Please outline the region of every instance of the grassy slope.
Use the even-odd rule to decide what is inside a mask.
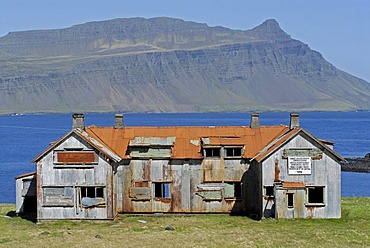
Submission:
[[[260,221],[254,221],[245,217],[236,217],[224,215],[213,215],[150,217],[136,217],[122,215],[120,219],[112,222],[96,222],[84,221],[78,222],[64,221],[41,223],[35,224],[31,222],[17,217],[11,218],[4,216],[14,209],[14,205],[0,205],[0,247],[146,247],[263,247],[267,246],[280,247],[370,247],[370,198],[342,198],[342,219],[316,220],[312,219],[298,220],[282,220],[278,221],[271,219]],[[165,226],[174,226],[175,231],[165,231]],[[141,223],[136,220],[146,220],[148,223]]]

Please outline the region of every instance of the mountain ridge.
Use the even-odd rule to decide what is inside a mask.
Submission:
[[[233,111],[268,110],[361,110],[369,109],[370,83],[337,69],[323,58],[321,54],[310,49],[308,45],[294,39],[282,29],[276,20],[270,19],[249,30],[234,30],[218,26],[213,27],[203,24],[165,17],[147,19],[143,18],[123,18],[75,25],[64,29],[45,30],[14,32],[0,38],[0,113],[23,112],[73,112],[77,111],[96,112],[126,111],[143,112]]]

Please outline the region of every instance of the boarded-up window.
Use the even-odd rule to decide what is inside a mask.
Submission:
[[[198,190],[197,189],[196,195],[202,197],[204,201],[221,201],[222,199],[222,192],[224,189],[225,185],[222,183],[211,183],[207,184],[201,184],[197,186]]]
[[[73,201],[74,193],[74,189],[71,187],[47,187],[43,188],[43,205],[46,206],[72,206],[74,205]]]
[[[130,188],[129,195],[130,199],[136,201],[147,201],[151,199],[151,188],[149,187],[141,186],[143,187],[138,186],[140,187],[134,187]]]
[[[242,196],[242,190],[241,183],[239,182],[235,182],[231,183],[225,183],[224,194],[224,198],[227,199],[240,199]]]
[[[60,151],[60,152],[56,152],[56,156],[55,160],[57,163],[72,164],[86,164],[93,163],[97,162],[97,157],[94,151]]]

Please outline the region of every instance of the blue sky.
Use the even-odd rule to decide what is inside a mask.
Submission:
[[[306,43],[313,49],[320,52],[327,60],[340,69],[370,82],[370,0],[364,0],[221,0],[79,0],[0,0],[0,36],[5,36],[8,32],[41,29],[63,28],[82,23],[116,18],[143,17],[147,18],[161,16],[174,17],[202,23],[206,23],[210,26],[222,26],[234,29],[250,29],[258,25],[267,19],[273,18],[277,20],[282,28],[294,38]]]

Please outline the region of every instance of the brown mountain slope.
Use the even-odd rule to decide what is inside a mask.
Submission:
[[[0,38],[0,113],[19,112],[62,112],[85,111],[154,111],[158,112],[199,111],[296,110],[347,110],[370,109],[370,84],[337,69],[305,44],[293,39],[282,30],[276,21],[268,20],[254,29],[243,31],[205,25],[171,18],[155,18],[151,19],[133,18],[89,23],[58,30],[16,32]]]

